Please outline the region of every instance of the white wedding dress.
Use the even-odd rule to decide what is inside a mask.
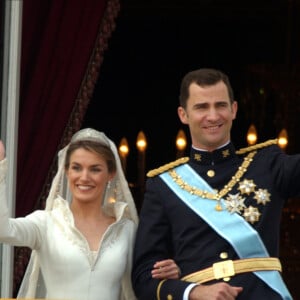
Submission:
[[[97,252],[90,251],[87,240],[75,227],[73,216],[69,208],[69,203],[61,197],[56,197],[52,210],[42,210],[36,211],[24,218],[13,219],[8,216],[5,181],[7,164],[6,159],[0,161],[0,242],[18,246],[25,246],[35,250],[46,287],[45,299],[70,300],[136,300],[131,284],[131,270],[133,245],[136,228],[136,224],[125,217],[127,203],[116,202],[113,209],[116,222],[110,225],[103,236]]]

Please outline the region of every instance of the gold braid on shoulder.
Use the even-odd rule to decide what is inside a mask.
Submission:
[[[185,163],[189,161],[189,157],[183,157],[171,162],[166,164],[158,168],[151,170],[147,173],[147,177],[153,177],[158,175],[173,168]],[[262,143],[257,144],[244,148],[242,148],[236,151],[236,154],[243,154],[260,149],[264,148],[271,145],[278,144],[278,139],[271,139],[273,140],[268,140]]]
[[[171,169],[185,163],[189,161],[189,157],[183,157],[171,162],[166,164],[158,168],[151,170],[147,173],[147,177],[153,177]]]
[[[256,150],[264,148],[271,145],[278,144],[278,139],[271,139],[273,140],[268,140],[264,142],[257,144],[244,148],[242,148],[236,151],[236,154],[243,154]]]

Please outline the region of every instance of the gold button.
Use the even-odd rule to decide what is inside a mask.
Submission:
[[[209,170],[208,169],[207,174],[209,177],[214,177],[215,175],[215,174],[214,170]]]
[[[228,257],[228,253],[226,252],[221,252],[220,254],[220,258],[223,259],[227,259]]]
[[[167,296],[167,300],[172,300],[173,299],[172,295],[168,294]]]

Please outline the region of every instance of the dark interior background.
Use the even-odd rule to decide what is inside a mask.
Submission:
[[[282,93],[290,89],[287,78],[292,75],[299,60],[298,52],[299,46],[299,26],[298,22],[299,8],[297,1],[275,0],[253,0],[249,1],[227,0],[172,0],[123,0],[116,28],[111,37],[92,100],[89,106],[83,126],[90,126],[102,130],[118,144],[123,136],[128,139],[130,150],[127,165],[127,176],[130,181],[136,181],[136,168],[137,152],[135,144],[139,130],[144,130],[148,144],[146,152],[146,170],[152,169],[175,159],[176,152],[175,141],[178,130],[182,128],[188,133],[187,128],[183,127],[177,117],[178,96],[181,79],[186,72],[202,67],[214,67],[223,70],[230,76],[236,99],[239,103],[239,114],[233,128],[232,138],[238,148],[246,145],[246,134],[251,122],[257,126],[259,141],[277,137],[280,130],[289,123],[290,131],[295,131],[300,126],[291,119],[286,117],[287,109],[282,106],[299,106],[299,100]],[[299,144],[290,141],[288,150],[292,152],[299,150]],[[290,139],[293,140],[293,133],[289,132]]]

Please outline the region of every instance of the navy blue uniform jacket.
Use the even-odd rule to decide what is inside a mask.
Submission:
[[[146,184],[146,190],[141,211],[134,252],[132,279],[135,292],[139,300],[152,300],[157,299],[157,290],[160,280],[151,278],[151,271],[155,262],[167,258],[173,258],[179,266],[183,276],[211,266],[215,262],[221,261],[220,255],[226,253],[229,259],[235,260],[239,258],[231,245],[217,233],[179,198],[173,192],[158,175],[148,177]],[[248,168],[240,180],[253,180],[256,190],[261,189],[266,190],[270,195],[270,200],[263,204],[256,201],[253,193],[241,195],[245,198],[245,205],[256,207],[261,214],[258,221],[251,224],[259,234],[265,245],[271,257],[279,257],[280,220],[285,200],[291,197],[298,197],[300,193],[300,155],[286,155],[276,144],[257,146],[257,152]],[[230,144],[213,152],[203,152],[192,149],[188,164],[215,189],[220,190],[225,186],[237,171],[248,151],[244,154],[238,154],[231,142]],[[233,276],[228,283],[235,286],[243,286],[243,291],[236,299],[243,300],[282,299],[278,294],[252,273],[244,273]],[[190,283],[179,280],[166,280],[161,286],[158,299],[165,299],[182,300],[184,291]],[[238,194],[238,182],[228,194]],[[214,176],[208,176],[208,170],[214,170]],[[218,282],[215,280],[205,284]],[[204,200],[199,197],[199,202]]]

